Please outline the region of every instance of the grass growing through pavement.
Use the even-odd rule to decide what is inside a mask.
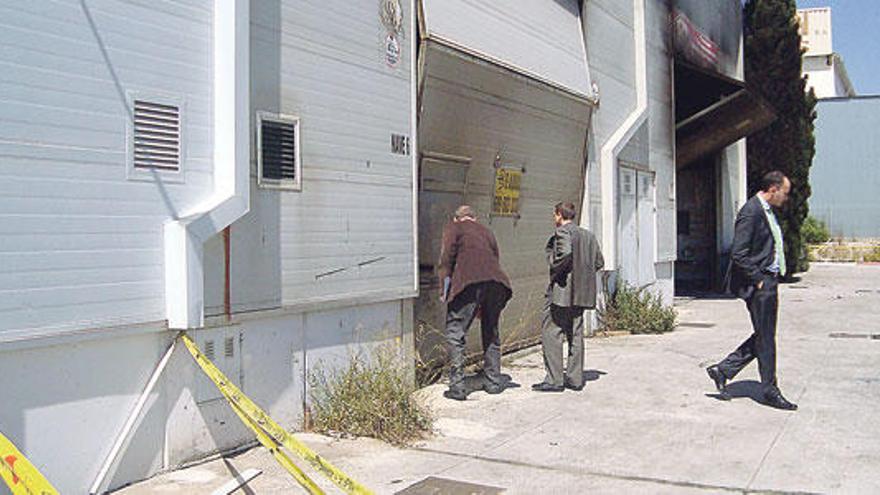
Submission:
[[[328,370],[321,366],[311,373],[312,427],[321,433],[373,437],[395,445],[406,445],[424,437],[433,429],[433,413],[419,396],[410,369],[404,365],[402,356],[389,347],[380,347],[367,356],[362,353],[351,353],[346,369]]]
[[[673,307],[663,305],[661,297],[648,291],[627,285],[623,285],[607,300],[605,306],[599,310],[598,317],[606,332],[622,331],[634,334],[653,334],[664,333],[672,331],[676,324],[677,313]]]

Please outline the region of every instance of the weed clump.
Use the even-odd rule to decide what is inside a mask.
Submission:
[[[372,437],[396,445],[407,445],[426,436],[433,428],[433,414],[423,400],[418,396],[414,380],[399,354],[388,348],[379,348],[366,357],[363,353],[351,353],[347,367],[330,371],[321,365],[310,375],[312,426],[316,431],[329,434]]]
[[[598,315],[599,320],[605,331],[615,332],[620,331],[636,334],[656,334],[670,332],[675,328],[677,315],[674,308],[663,304],[660,295],[625,284],[617,289],[606,302],[604,308],[600,308]]]

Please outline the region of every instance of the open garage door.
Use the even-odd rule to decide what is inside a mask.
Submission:
[[[543,247],[553,230],[552,207],[561,200],[582,204],[586,145],[592,105],[587,95],[590,86],[576,1],[537,2],[491,2],[460,0],[424,0],[424,11],[421,53],[419,134],[420,170],[419,233],[420,295],[415,307],[416,341],[422,379],[434,377],[445,363],[445,305],[438,300],[439,284],[436,274],[441,232],[456,205],[464,203],[474,206],[480,214],[480,221],[494,231],[499,244],[502,266],[511,279],[514,295],[501,317],[502,348],[505,352],[537,342],[540,335],[541,312],[548,276]],[[477,322],[468,334],[468,353],[473,357],[482,352]]]

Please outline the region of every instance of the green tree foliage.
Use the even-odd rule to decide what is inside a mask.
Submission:
[[[784,234],[788,275],[804,271],[808,268],[806,245],[801,233],[802,226],[808,215],[808,199],[810,195],[809,171],[815,151],[814,128],[816,98],[814,92],[805,93],[805,78],[801,76],[802,58],[795,0],[747,0],[744,9],[745,59],[745,77],[749,86],[773,106],[778,114],[777,120],[767,128],[749,137],[747,141],[748,183],[750,196],[758,191],[761,176],[772,170],[780,170],[792,180],[792,193],[779,218]]]
[[[808,216],[802,227],[801,231],[804,242],[812,244],[824,243],[830,240],[830,233],[825,223],[811,216]]]

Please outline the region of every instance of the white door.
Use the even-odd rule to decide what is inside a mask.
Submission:
[[[656,279],[655,268],[655,221],[656,217],[654,173],[621,166],[619,170],[619,256],[620,277],[632,286],[641,287],[654,283]]]
[[[638,225],[638,253],[639,273],[638,282],[641,287],[654,283],[656,279],[655,266],[655,217],[656,219],[654,173],[638,171],[637,175],[638,189],[637,207]]]
[[[619,205],[620,209],[619,222],[619,232],[620,276],[631,285],[637,285],[639,281],[639,266],[638,233],[639,235],[637,208],[636,171],[632,169],[620,167],[619,172],[620,181],[619,190]]]

